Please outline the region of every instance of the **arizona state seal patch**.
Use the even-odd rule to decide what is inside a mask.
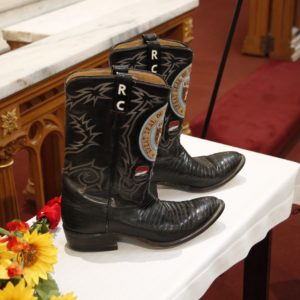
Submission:
[[[186,107],[186,102],[188,91],[190,79],[191,67],[191,63],[190,65],[183,69],[176,77],[172,85],[172,91],[170,95],[170,106],[173,112],[179,117],[183,119],[185,115]]]
[[[167,106],[165,105],[151,115],[144,123],[140,132],[139,139],[139,143],[140,149],[143,155],[147,160],[152,162],[155,161],[159,142],[162,131],[164,118]]]

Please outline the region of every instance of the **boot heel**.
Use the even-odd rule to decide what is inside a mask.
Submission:
[[[81,251],[102,251],[117,250],[118,248],[117,241],[115,235],[110,233],[102,233],[104,234],[99,233],[89,234],[83,233],[79,233],[64,229],[65,234],[69,247],[74,250]]]

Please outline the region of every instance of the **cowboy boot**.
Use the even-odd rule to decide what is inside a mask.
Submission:
[[[96,251],[117,249],[117,241],[119,237],[128,236],[156,246],[164,247],[177,245],[194,237],[205,230],[217,219],[224,209],[224,202],[214,197],[203,197],[181,202],[162,201],[150,192],[149,185],[156,156],[162,125],[170,90],[159,76],[146,72],[133,70],[126,73],[122,70],[99,69],[77,72],[69,76],[66,82],[66,97],[65,158],[63,175],[62,214],[64,231],[70,248],[82,251]]]
[[[171,92],[164,122],[162,135],[158,151],[158,155],[154,169],[153,182],[160,183],[192,191],[206,191],[220,186],[224,184],[234,177],[242,168],[245,162],[245,157],[240,153],[233,151],[221,152],[206,156],[195,157],[191,157],[183,147],[180,142],[180,136],[182,132],[183,122],[185,115],[187,94],[189,85],[193,51],[183,43],[171,40],[162,39],[158,39],[155,34],[149,34],[140,39],[129,42],[119,44],[113,48],[110,58],[110,65],[122,65],[130,68],[149,71],[160,74],[171,88]]]

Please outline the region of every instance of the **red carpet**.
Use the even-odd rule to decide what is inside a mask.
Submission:
[[[300,127],[300,95],[299,91],[300,81],[300,59],[297,63],[285,62],[271,62],[255,71],[250,77],[244,80],[222,96],[217,102],[211,121],[208,132],[207,139],[267,154],[275,155],[279,155],[281,151],[299,131]],[[202,113],[199,117],[195,118],[190,124],[193,135],[200,136],[206,114]]]

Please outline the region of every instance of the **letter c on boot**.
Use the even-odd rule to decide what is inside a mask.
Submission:
[[[125,102],[126,101],[121,100],[117,102],[116,106],[119,111],[124,111],[125,107],[124,108]]]
[[[153,64],[155,65],[152,65],[151,70],[152,73],[157,73],[157,69],[156,69],[158,65],[157,64]]]

